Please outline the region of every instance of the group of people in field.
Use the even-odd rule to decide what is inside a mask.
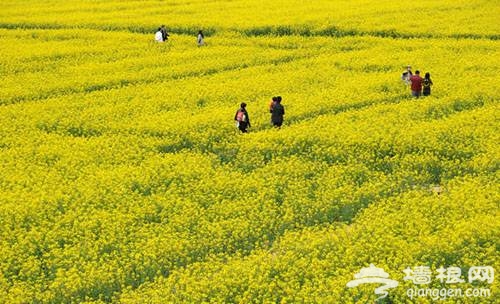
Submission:
[[[155,33],[154,38],[155,41],[160,43],[165,42],[167,41],[169,36],[170,36],[167,31],[165,25],[160,26]],[[197,36],[197,44],[198,46],[202,46],[205,44],[204,40],[205,38],[202,30],[199,30]]]
[[[411,96],[418,98],[421,96],[429,96],[431,93],[431,87],[433,83],[430,77],[430,73],[428,71],[423,78],[419,75],[421,71],[417,70],[413,73],[409,64],[403,73],[401,77],[404,83],[411,88]],[[283,97],[279,96],[276,96],[271,99],[269,106],[269,110],[271,114],[271,123],[275,128],[279,128],[282,126],[285,112],[284,107],[281,103]],[[251,127],[250,119],[246,108],[247,104],[243,102],[240,107],[236,112],[234,119],[236,122],[236,127],[243,133],[247,133],[249,127]]]
[[[282,98],[281,96],[276,96],[272,98],[269,104],[269,111],[271,115],[271,124],[276,128],[280,128],[283,123],[285,112],[284,106],[281,104]],[[240,107],[236,112],[234,119],[236,122],[236,127],[243,133],[247,133],[249,127],[251,127],[250,119],[246,108],[247,104],[243,102]]]
[[[430,77],[430,73],[425,73],[424,79],[420,75],[420,71],[416,70],[414,74],[409,64],[402,74],[401,78],[404,83],[411,88],[411,95],[417,98],[421,96],[429,96],[431,93],[431,87],[433,83]],[[269,106],[269,111],[271,114],[271,123],[275,128],[279,128],[282,126],[285,112],[284,107],[281,103],[283,97],[279,96],[276,96],[271,99]],[[251,125],[246,103],[242,102],[234,117],[236,123],[236,127],[243,133],[247,133],[248,129]],[[164,24],[155,32],[155,42],[167,42],[169,35]],[[201,29],[197,35],[196,41],[198,46],[203,46],[205,37]]]
[[[418,98],[423,95],[424,96],[429,96],[431,93],[431,87],[433,83],[430,77],[430,73],[427,72],[423,79],[420,75],[420,71],[416,70],[414,75],[409,64],[405,70],[402,74],[402,79],[406,85],[410,86],[412,96]]]

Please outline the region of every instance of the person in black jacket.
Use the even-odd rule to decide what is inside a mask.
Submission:
[[[433,84],[433,83],[430,77],[430,73],[426,73],[425,75],[425,79],[424,77],[422,85],[423,87],[423,95],[425,96],[429,96],[431,93],[431,87]]]
[[[280,97],[282,96],[277,96],[274,105],[271,110],[271,119],[273,126],[277,127],[278,128],[282,126],[285,112],[284,107],[281,103],[282,98]]]
[[[250,121],[248,113],[246,109],[247,104],[243,102],[244,103],[241,103],[240,107],[237,111],[234,118],[236,122],[236,124],[239,130],[243,133],[247,133],[248,131],[248,127],[251,127]]]
[[[165,25],[162,25],[160,29],[160,31],[162,34],[162,38],[164,42],[167,41],[169,36],[170,36],[167,31],[165,27]]]

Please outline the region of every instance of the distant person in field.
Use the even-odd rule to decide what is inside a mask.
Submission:
[[[163,42],[163,36],[161,31],[161,27],[160,29],[159,27],[155,34],[155,41],[158,42]]]
[[[410,83],[410,77],[414,75],[413,74],[411,70],[411,66],[409,65],[408,65],[405,70],[402,74],[401,78],[403,82],[407,85],[411,84]]]
[[[239,130],[243,133],[247,133],[248,131],[248,127],[251,127],[250,121],[248,113],[246,109],[247,104],[243,102],[240,106],[235,115],[234,120],[236,121],[236,125]]]
[[[269,104],[269,112],[272,114],[274,106],[276,103],[277,97],[275,96],[273,96]],[[272,121],[271,119],[271,123],[272,125]]]
[[[199,46],[203,46],[204,44],[204,35],[201,29],[198,33],[197,38],[197,45]]]
[[[433,83],[430,77],[430,73],[427,72],[424,77],[422,85],[423,87],[423,96],[429,96],[431,93],[431,87],[433,84]]]
[[[162,39],[164,42],[167,41],[169,36],[170,36],[167,31],[165,27],[165,25],[162,25],[160,28],[160,30],[162,34]]]
[[[277,96],[274,105],[271,110],[271,120],[274,127],[279,128],[282,126],[285,112],[284,107],[281,103],[282,99],[281,96]]]
[[[418,98],[421,96],[422,90],[422,86],[423,80],[420,76],[420,74],[419,70],[416,70],[415,75],[414,75],[410,77],[412,96]]]

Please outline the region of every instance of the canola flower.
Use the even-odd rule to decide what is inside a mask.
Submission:
[[[144,303],[256,303],[279,302],[349,303],[373,301],[377,297],[369,286],[347,289],[346,284],[359,269],[373,263],[385,269],[402,285],[388,294],[393,303],[411,303],[405,291],[413,285],[403,280],[405,267],[427,265],[434,271],[441,266],[460,266],[464,274],[471,266],[488,265],[498,270],[498,168],[499,164],[498,87],[498,6],[484,1],[422,1],[411,5],[387,0],[383,5],[365,1],[316,1],[312,4],[278,0],[262,7],[260,1],[237,1],[212,3],[178,3],[165,11],[157,9],[158,2],[68,1],[57,6],[37,0],[27,6],[15,0],[7,2],[0,12],[0,62],[2,73],[0,85],[0,200],[0,303]],[[403,67],[407,64],[431,73],[434,84],[432,96],[413,100],[399,78]],[[286,110],[285,125],[279,132],[270,126],[267,105],[272,95],[282,95]],[[249,134],[239,135],[232,124],[234,112],[241,101],[247,102],[253,125]],[[152,43],[151,24],[163,24],[172,19],[170,42],[160,45]],[[467,303],[493,303],[498,296],[498,281],[478,285],[491,288],[491,297],[463,300]],[[191,33],[201,26],[207,29],[207,47],[197,48]],[[420,303],[433,303],[431,298],[419,298]],[[478,286],[466,282],[462,288]]]

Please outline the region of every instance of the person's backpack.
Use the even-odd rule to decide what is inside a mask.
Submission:
[[[238,122],[242,122],[246,121],[246,116],[244,112],[240,110],[237,113],[236,119]]]
[[[271,102],[269,104],[269,110],[271,114],[274,106],[274,102],[272,99]]]
[[[430,80],[425,78],[423,81],[423,87],[430,87],[431,82],[430,81]]]

